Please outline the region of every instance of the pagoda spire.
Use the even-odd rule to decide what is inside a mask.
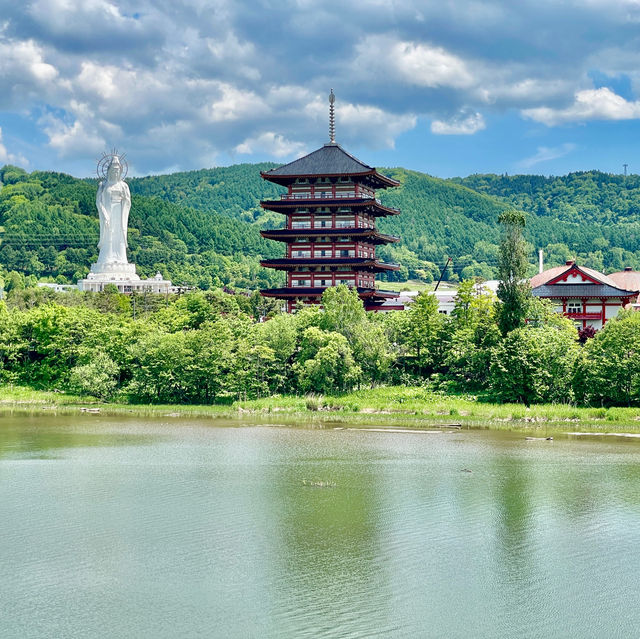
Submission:
[[[334,110],[335,96],[332,88],[329,97],[329,129],[330,143],[335,145],[335,114]]]

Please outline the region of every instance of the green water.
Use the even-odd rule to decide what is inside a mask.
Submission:
[[[640,441],[559,438],[552,442],[526,442],[521,434],[469,431],[442,434],[400,434],[260,426],[210,420],[73,418],[0,416],[0,638],[380,637],[635,637],[640,626]]]

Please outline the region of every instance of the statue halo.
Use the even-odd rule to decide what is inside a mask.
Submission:
[[[99,179],[107,179],[107,171],[110,164],[114,157],[118,157],[122,168],[120,179],[124,179],[128,173],[128,164],[125,158],[125,154],[120,154],[115,148],[110,152],[104,152],[97,163],[96,172]]]

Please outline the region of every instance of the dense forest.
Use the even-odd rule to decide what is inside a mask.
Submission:
[[[283,394],[309,394],[308,403],[319,402],[317,393],[330,396],[354,389],[396,385],[421,385],[432,393],[470,392],[498,402],[579,404],[595,406],[640,405],[640,313],[626,310],[593,337],[578,334],[571,321],[554,312],[545,301],[527,297],[518,325],[505,333],[498,320],[506,307],[470,280],[460,283],[452,316],[439,314],[436,297],[422,292],[408,310],[385,314],[367,313],[355,291],[344,286],[326,289],[322,307],[305,307],[294,314],[274,313],[269,321],[258,322],[260,295],[230,295],[221,291],[193,292],[178,297],[122,295],[114,287],[99,294],[84,293],[54,294],[49,288],[13,289],[0,305],[0,382],[129,402],[212,404]]]
[[[609,272],[628,266],[640,268],[640,177],[589,172],[561,177],[476,175],[461,179],[442,180],[404,169],[381,169],[401,182],[401,187],[378,193],[383,202],[403,210],[400,216],[379,220],[381,230],[401,236],[401,243],[379,249],[381,257],[402,265],[394,279],[418,278],[428,282],[437,277],[448,256],[453,260],[444,277],[454,280],[480,276],[486,279],[495,277],[499,242],[498,215],[512,206],[527,212],[525,236],[528,241],[532,274],[535,270],[536,248],[544,247],[547,267],[575,258],[590,267]],[[260,238],[259,229],[281,226],[283,216],[260,208],[259,200],[276,196],[282,189],[260,178],[260,172],[276,165],[263,163],[128,179],[133,197],[129,234],[130,256],[143,277],[160,273],[174,282],[207,290],[220,286],[253,289],[282,282],[282,274],[259,268],[259,258],[280,256],[283,247]],[[97,257],[98,221],[95,206],[96,180],[81,180],[58,172],[28,172],[10,165],[0,169],[0,274],[9,286],[47,279],[67,283],[84,277]]]

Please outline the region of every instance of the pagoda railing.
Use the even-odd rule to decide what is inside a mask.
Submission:
[[[338,192],[334,194],[326,192],[312,193],[287,193],[279,195],[281,200],[307,200],[320,199],[324,200],[345,199],[371,200],[375,199],[376,203],[381,204],[380,200],[369,195],[360,193],[356,194],[353,192],[348,193]]]

